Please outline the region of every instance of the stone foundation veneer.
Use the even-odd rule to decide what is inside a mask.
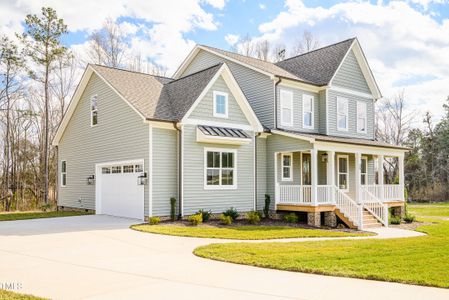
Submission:
[[[400,217],[404,216],[405,212],[405,207],[403,206],[396,206],[398,207],[393,207],[392,210],[393,210],[392,213],[394,216],[402,216]]]
[[[335,213],[336,212],[331,211],[329,212],[324,212],[324,225],[332,228],[337,226],[337,217]]]
[[[307,224],[310,226],[316,227],[320,227],[321,225],[321,213],[319,212],[308,212],[307,215]]]

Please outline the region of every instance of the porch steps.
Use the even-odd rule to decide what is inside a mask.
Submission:
[[[335,213],[340,220],[344,223],[350,228],[353,229],[357,229],[357,225],[356,225],[347,217],[345,215],[339,208],[336,208],[335,211]]]
[[[363,228],[371,228],[382,227],[382,223],[381,223],[369,212],[365,209],[363,211]]]

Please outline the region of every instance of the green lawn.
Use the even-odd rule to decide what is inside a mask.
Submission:
[[[11,291],[3,290],[0,289],[0,300],[42,300],[45,298],[42,298],[30,295],[17,293]]]
[[[413,213],[419,217],[438,217],[449,218],[449,202],[443,202],[445,203],[425,204],[409,204],[408,207],[409,212]]]
[[[87,212],[71,211],[50,211],[48,212],[4,212],[0,213],[0,221],[4,221],[23,220],[27,219],[46,218],[58,217],[75,216],[90,214],[92,214]]]
[[[246,243],[214,244],[196,248],[194,253],[199,256],[217,260],[277,269],[340,276],[389,281],[449,288],[449,221],[439,219],[437,224],[421,226],[418,230],[427,233],[428,236],[401,239],[379,240],[344,240],[311,242],[271,243]],[[434,211],[434,207],[430,206],[425,209],[419,208],[420,214],[427,215]],[[416,214],[415,206],[409,205],[409,211]],[[444,210],[437,217],[446,214]]]
[[[233,239],[244,240],[256,240],[271,239],[290,238],[313,237],[342,237],[368,235],[367,233],[352,233],[336,231],[313,229],[308,229],[284,226],[246,226],[220,227],[206,226],[204,225],[196,227],[190,226],[164,225],[155,225],[142,224],[130,226],[132,229],[144,232],[170,235],[190,237],[211,238]]]

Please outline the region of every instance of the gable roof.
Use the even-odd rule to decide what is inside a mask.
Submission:
[[[341,63],[354,42],[355,38],[353,38],[321,48],[296,56],[286,59],[275,64],[276,65],[284,69],[297,76],[315,84],[321,86],[329,84]]]
[[[68,107],[66,112],[53,140],[53,144],[57,145],[81,97],[84,90],[92,75],[95,74],[101,78],[104,82],[144,120],[153,120],[157,121],[178,122],[182,121],[216,79],[221,75],[233,86],[233,90],[244,103],[241,108],[252,124],[258,131],[262,131],[262,127],[255,114],[247,102],[245,97],[232,75],[228,67],[225,64],[221,63],[176,80],[169,78],[98,65],[89,64],[86,69]]]
[[[216,55],[247,67],[271,77],[279,77],[301,82],[315,86],[322,87],[331,85],[332,81],[349,52],[353,50],[360,65],[364,76],[375,99],[381,98],[381,94],[365,56],[356,37],[336,43],[296,56],[289,58],[277,63],[272,63],[255,58],[243,55],[237,53],[203,45],[196,45],[194,48],[175,73],[173,77],[177,78],[181,76],[183,72],[198,53],[202,50],[210,52]]]

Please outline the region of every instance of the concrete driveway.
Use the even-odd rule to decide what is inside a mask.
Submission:
[[[20,292],[56,299],[259,299],[445,299],[449,299],[449,290],[381,282],[279,271],[218,262],[195,257],[191,252],[196,246],[219,241],[191,238],[174,237],[136,232],[127,228],[136,221],[112,217],[91,215],[86,216],[7,222],[0,222],[0,283],[18,283],[22,288]]]

